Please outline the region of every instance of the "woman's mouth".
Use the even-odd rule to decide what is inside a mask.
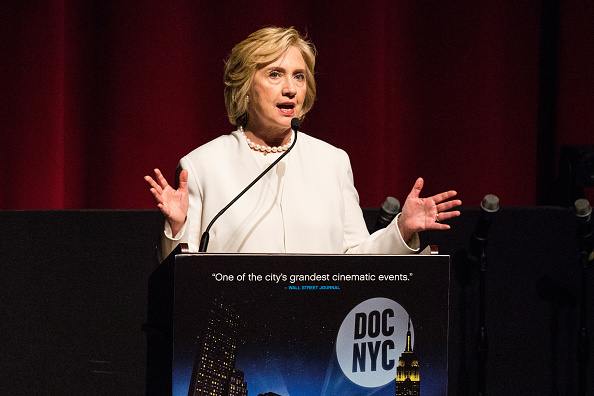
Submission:
[[[292,115],[294,113],[295,109],[295,104],[291,102],[286,102],[278,104],[277,103],[277,108],[284,114],[288,115]]]

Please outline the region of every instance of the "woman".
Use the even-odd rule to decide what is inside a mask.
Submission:
[[[222,136],[196,149],[179,161],[179,185],[176,190],[170,186],[159,170],[155,168],[155,179],[145,176],[159,208],[166,218],[165,229],[161,239],[161,257],[165,258],[180,242],[187,242],[191,251],[197,251],[201,235],[212,218],[261,172],[288,148],[295,137],[291,129],[291,121],[295,116],[302,120],[314,103],[316,92],[314,76],[315,47],[292,28],[265,28],[255,32],[233,49],[225,67],[225,102],[230,122],[237,128],[231,134]],[[400,213],[388,227],[369,235],[361,211],[348,156],[345,152],[300,131],[297,143],[287,155],[215,222],[210,232],[209,252],[406,254],[419,250],[418,232],[429,229],[449,229],[448,225],[439,222],[459,215],[459,211],[447,211],[462,203],[458,200],[450,200],[457,194],[453,190],[427,198],[419,198],[424,180],[417,180]]]

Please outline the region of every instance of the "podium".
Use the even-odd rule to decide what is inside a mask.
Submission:
[[[171,377],[173,395],[341,395],[394,395],[405,394],[446,395],[448,379],[448,324],[450,265],[449,256],[431,255],[394,256],[385,255],[178,254],[175,258],[173,273],[173,352]]]

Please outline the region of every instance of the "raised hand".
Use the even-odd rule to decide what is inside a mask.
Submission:
[[[150,186],[150,190],[159,208],[168,221],[172,229],[172,234],[175,236],[182,227],[186,219],[189,205],[189,194],[187,185],[188,175],[188,170],[182,170],[179,176],[179,186],[177,190],[170,186],[165,178],[159,169],[154,169],[155,175],[155,179],[149,176],[145,176],[144,178]]]
[[[460,211],[448,211],[451,209],[461,205],[461,200],[449,200],[458,194],[452,190],[445,192],[426,198],[420,198],[420,194],[424,184],[423,178],[418,178],[415,183],[403,206],[402,213],[398,220],[398,225],[403,238],[407,242],[411,239],[414,233],[430,229],[447,230],[450,226],[441,222],[460,215]]]

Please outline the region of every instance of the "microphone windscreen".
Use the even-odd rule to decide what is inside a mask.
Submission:
[[[575,201],[574,206],[575,214],[577,217],[584,218],[587,220],[590,216],[592,212],[592,208],[588,200],[583,198]]]
[[[291,129],[294,131],[299,131],[300,126],[300,122],[299,118],[293,118],[291,121]]]
[[[399,213],[400,209],[400,202],[395,198],[390,196],[386,198],[386,199],[382,205],[382,210],[389,214],[391,214],[395,215]]]
[[[481,206],[485,211],[490,212],[495,212],[499,210],[499,198],[496,196],[491,194],[487,194],[489,195],[486,195],[481,203]]]

